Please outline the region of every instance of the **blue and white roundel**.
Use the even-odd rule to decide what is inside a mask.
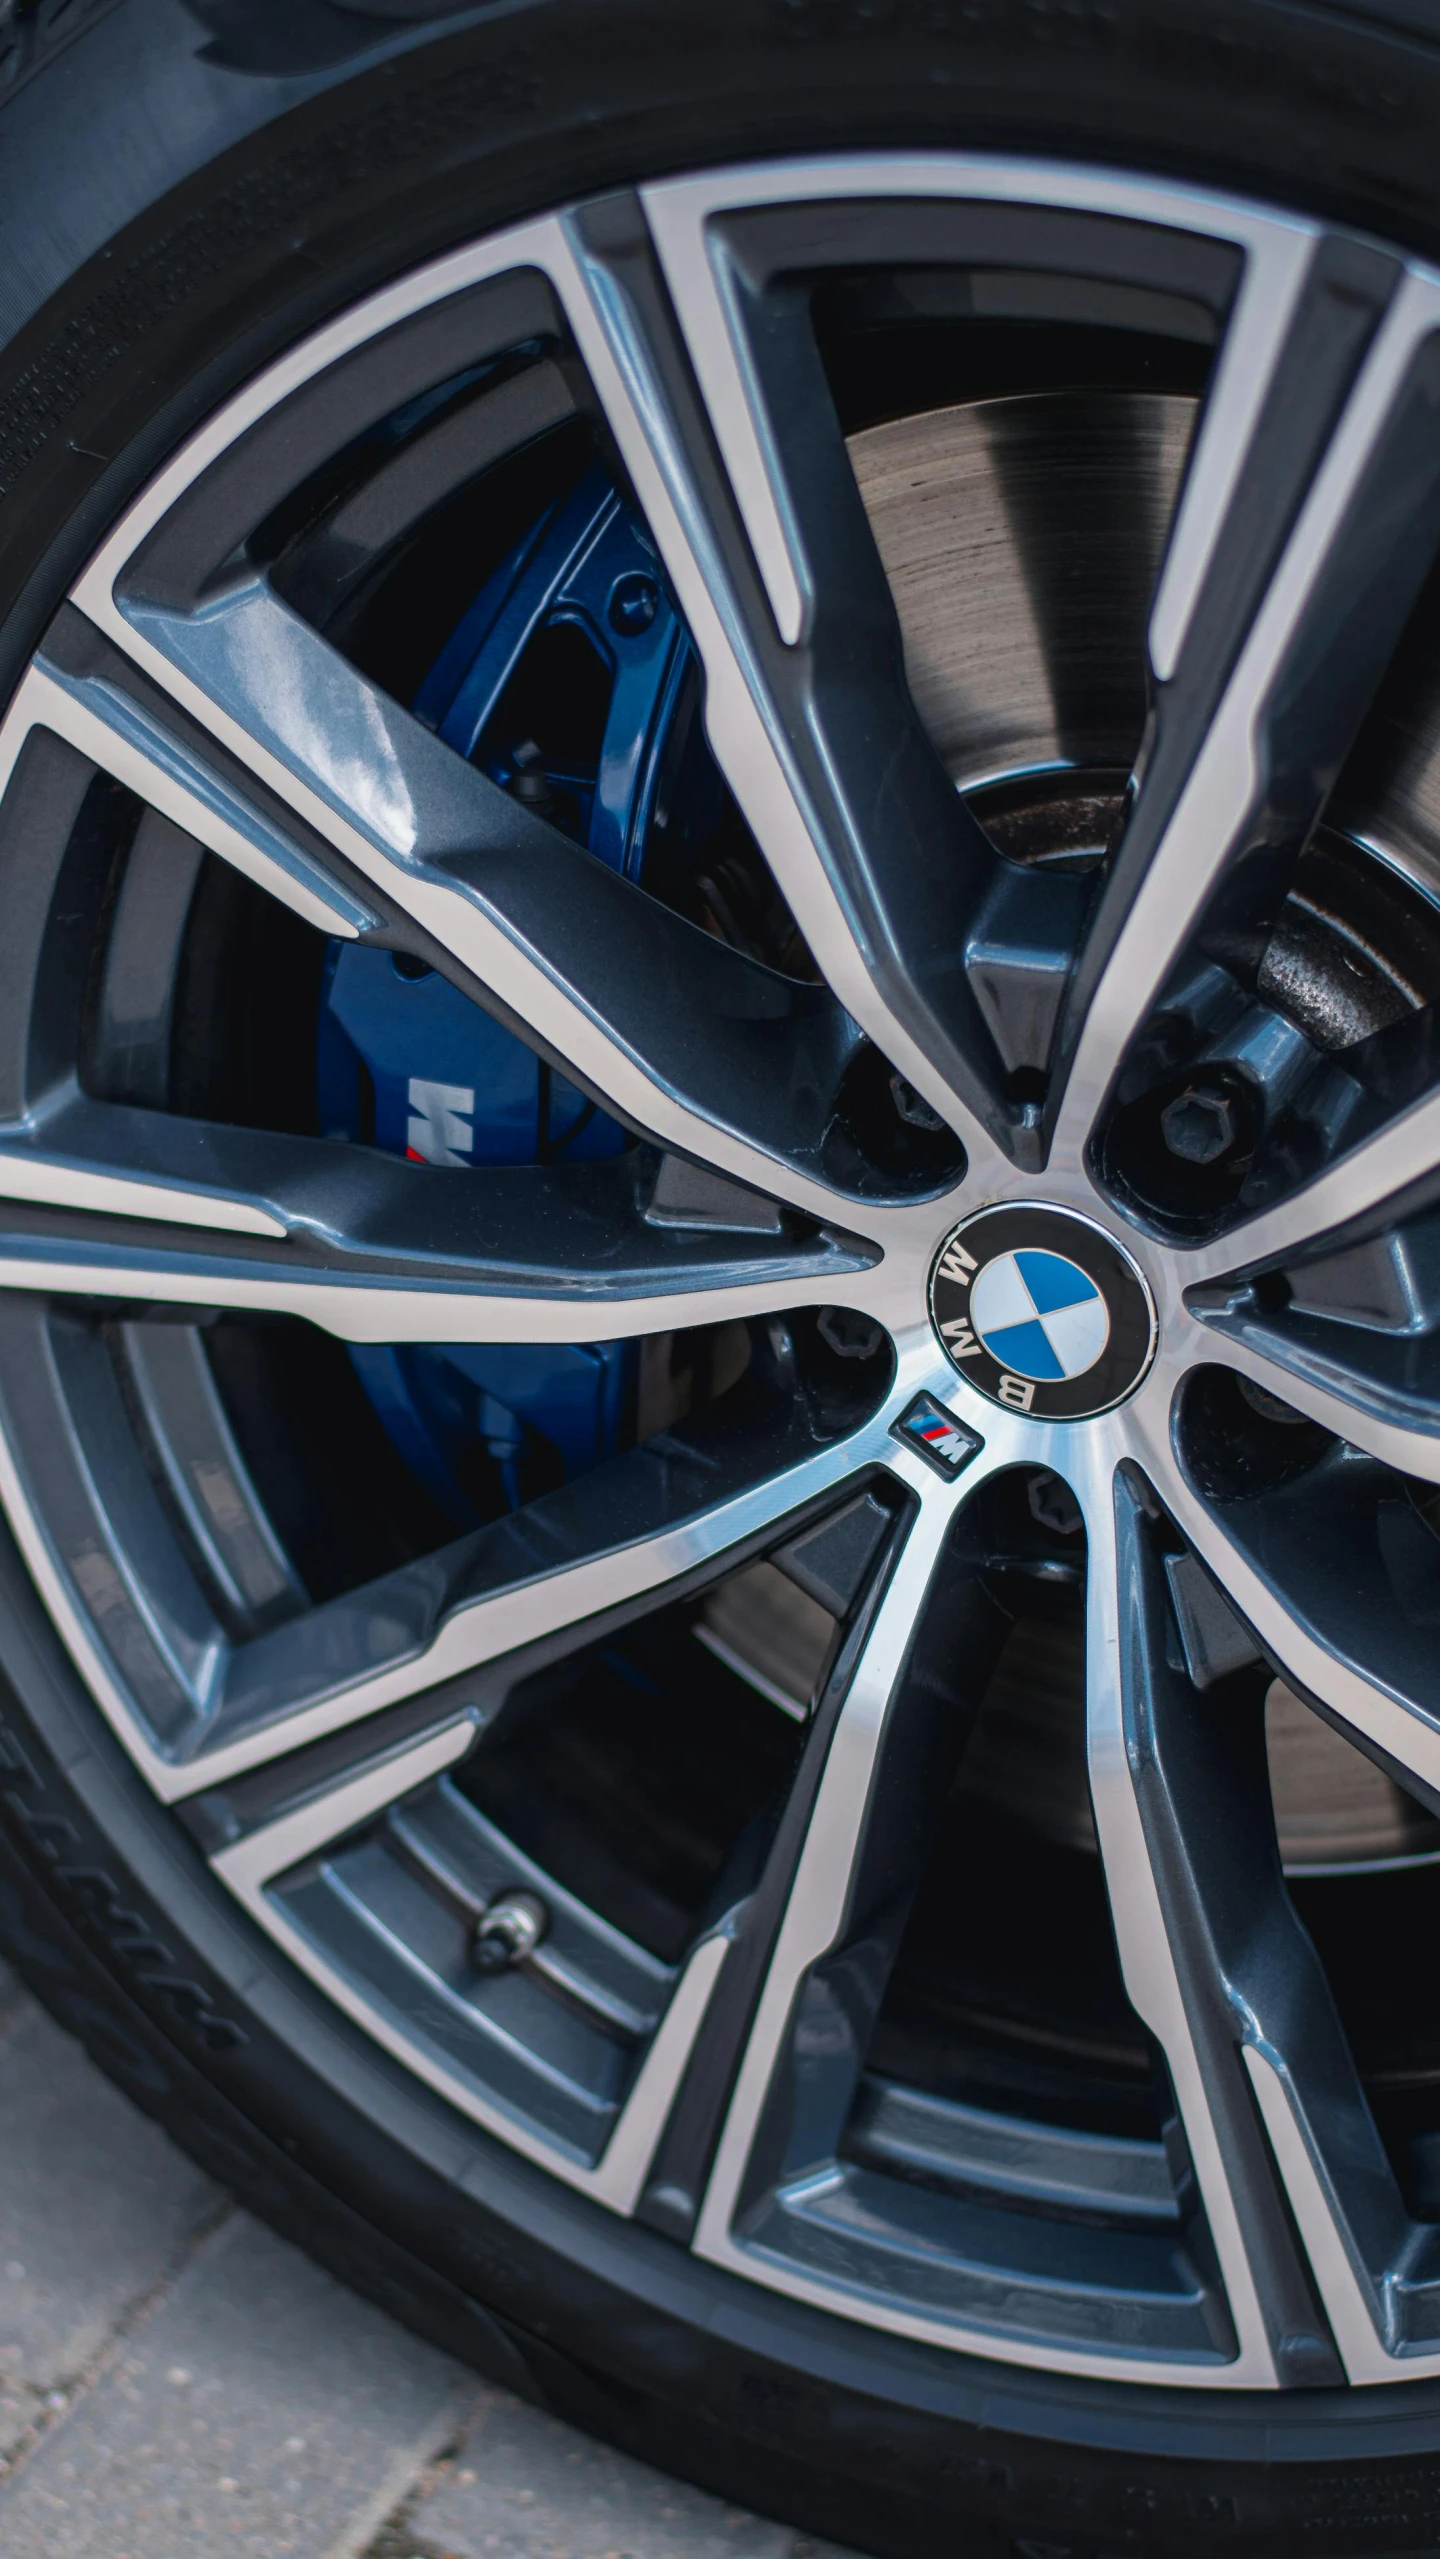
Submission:
[[[1010,1374],[1037,1381],[1056,1382],[1078,1378],[1100,1358],[1111,1332],[1107,1304],[1093,1280],[1074,1261],[1049,1251],[1027,1247],[1002,1253],[984,1265],[975,1278],[970,1295],[970,1322],[986,1350]]]

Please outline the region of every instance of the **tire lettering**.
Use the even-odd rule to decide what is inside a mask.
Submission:
[[[101,1867],[81,1863],[82,1841],[75,1824],[63,1815],[44,1812],[27,1797],[43,1794],[43,1783],[16,1736],[0,1722],[0,1794],[50,1872],[51,1879],[74,1922],[98,1940],[117,1966],[168,2011],[174,2023],[215,2054],[248,2041],[241,2026],[216,2011],[206,1987],[183,1976],[169,1947],[152,1931],[143,1915],[127,1905],[115,1880]]]

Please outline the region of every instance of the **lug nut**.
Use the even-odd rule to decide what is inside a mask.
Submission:
[[[511,1967],[533,1953],[547,1932],[550,1917],[544,1903],[532,1893],[517,1889],[497,1896],[477,1921],[472,1947],[472,1961],[481,1974],[492,1974]]]
[[[1199,1166],[1214,1164],[1231,1151],[1238,1135],[1234,1104],[1224,1092],[1191,1085],[1171,1101],[1161,1113],[1161,1129],[1167,1149],[1180,1160]]]

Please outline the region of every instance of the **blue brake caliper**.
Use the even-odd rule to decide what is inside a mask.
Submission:
[[[598,466],[543,516],[483,586],[425,680],[414,706],[421,719],[501,784],[532,800],[626,878],[639,879],[667,738],[689,662],[689,643],[666,594],[653,551]],[[325,1135],[366,1140],[414,1160],[459,1167],[590,1160],[620,1153],[624,1130],[439,975],[386,951],[334,943],[327,954],[318,1044],[319,1119]],[[395,1446],[458,1528],[597,1464],[621,1444],[633,1407],[634,1345],[351,1347],[350,1358]],[[531,737],[510,733],[505,698],[527,654],[562,626],[595,654],[597,685],[610,687],[596,758],[557,763]]]

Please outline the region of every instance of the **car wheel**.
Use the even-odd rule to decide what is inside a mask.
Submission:
[[[1440,54],[1428,9],[1114,0],[1011,6],[421,5],[414,0],[48,0],[3,14],[0,935],[0,1936],[51,2008],[204,2164],[360,2287],[501,2381],[725,2495],[874,2553],[1413,2552],[1440,2524],[1440,2012],[1422,1953],[1440,1917],[1440,579]]]

